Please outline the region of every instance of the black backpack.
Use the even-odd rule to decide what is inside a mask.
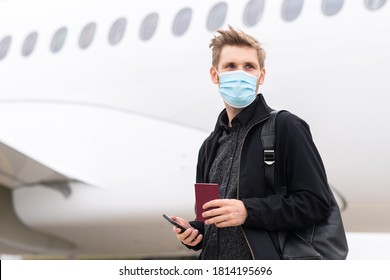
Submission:
[[[311,226],[305,228],[289,231],[277,232],[281,257],[284,259],[317,259],[340,260],[346,259],[348,252],[348,246],[339,207],[332,192],[331,193],[331,210],[329,216],[321,221]],[[274,150],[276,137],[275,134],[275,124],[277,116],[282,111],[272,111],[269,118],[264,124],[261,134],[261,139],[264,150],[264,155],[265,177],[266,181],[269,186],[273,186],[274,192],[284,196],[288,196],[288,186],[279,186],[275,184],[275,175],[274,171],[275,159],[275,152]]]

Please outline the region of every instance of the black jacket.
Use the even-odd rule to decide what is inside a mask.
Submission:
[[[244,140],[240,156],[239,183],[237,190],[237,198],[243,201],[248,213],[245,223],[241,226],[254,259],[268,259],[273,257],[267,253],[267,246],[274,246],[279,252],[275,232],[285,230],[307,227],[325,218],[330,213],[331,199],[331,192],[328,185],[325,170],[321,159],[310,133],[309,126],[300,118],[288,112],[279,113],[276,124],[276,137],[275,152],[276,160],[275,171],[276,175],[275,183],[288,188],[289,196],[285,197],[274,193],[272,186],[266,186],[264,172],[263,149],[260,138],[261,129],[264,122],[269,116],[270,109],[261,94],[255,99],[257,103],[251,126]],[[218,141],[223,131],[218,122],[214,130],[204,142],[200,149],[198,159],[196,181],[200,183],[209,183],[209,171],[213,162],[218,146]],[[265,232],[270,234],[274,244],[259,244],[257,236]],[[191,224],[203,234],[205,225],[201,222],[191,222]],[[192,249],[198,250],[202,248],[201,243]]]

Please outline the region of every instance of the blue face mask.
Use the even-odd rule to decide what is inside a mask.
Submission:
[[[220,80],[219,92],[221,96],[226,103],[232,107],[237,108],[242,108],[246,107],[252,103],[256,98],[256,91],[257,81],[258,77],[252,75],[241,70],[236,71],[232,71],[224,72],[219,74],[219,82]]]

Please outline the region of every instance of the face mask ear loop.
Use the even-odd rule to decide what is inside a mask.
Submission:
[[[218,71],[215,67],[213,67],[216,72],[218,76],[218,82],[220,85],[220,75]]]
[[[256,86],[256,92],[257,94],[260,87],[260,83],[261,71],[262,70],[261,68],[258,77],[257,75]]]

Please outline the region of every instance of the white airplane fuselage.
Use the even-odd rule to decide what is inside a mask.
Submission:
[[[139,3],[117,0],[113,1],[31,1],[23,1],[23,10],[17,1],[0,1],[0,39],[12,36],[8,53],[0,62],[0,142],[60,173],[78,180],[69,184],[71,195],[65,196],[58,191],[40,184],[12,188],[12,202],[18,218],[29,228],[55,236],[73,244],[76,248],[66,254],[148,257],[191,255],[176,239],[162,214],[177,215],[190,220],[194,218],[194,183],[198,148],[213,128],[218,114],[223,108],[223,103],[209,76],[211,53],[208,44],[214,33],[207,29],[206,23],[210,10],[219,1],[145,1]],[[305,1],[300,16],[289,22],[282,19],[281,10],[284,1],[265,1],[264,12],[256,26],[245,26],[242,13],[248,1],[225,1],[228,8],[222,29],[229,24],[258,38],[267,52],[265,83],[260,89],[271,108],[290,110],[308,122],[326,168],[329,182],[346,200],[343,218],[347,232],[390,232],[390,174],[388,170],[390,154],[389,108],[390,34],[389,2],[376,11],[368,10],[362,1],[346,1],[338,14],[326,17],[321,11],[321,1]],[[181,37],[172,34],[172,22],[178,12],[185,7],[193,9],[189,29]],[[145,17],[152,13],[159,15],[156,31],[149,40],[140,39],[140,27]],[[126,20],[125,32],[119,43],[113,45],[108,42],[110,29],[114,21],[121,18]],[[68,28],[64,45],[56,54],[49,50],[53,34],[61,27]],[[86,49],[80,48],[80,31],[89,23],[96,24],[92,42]],[[26,35],[37,31],[36,47],[27,57],[21,54]],[[30,252],[20,244],[19,250]],[[20,172],[35,172],[26,168]]]

